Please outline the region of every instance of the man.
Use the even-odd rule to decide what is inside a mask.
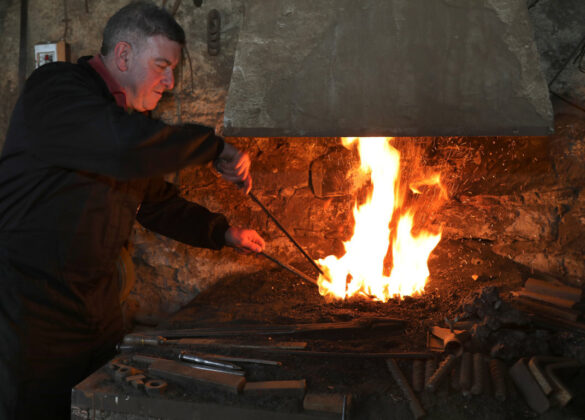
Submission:
[[[39,68],[30,76],[14,109],[0,163],[0,373],[0,419],[69,419],[71,388],[111,358],[123,332],[117,285],[113,278],[116,259],[136,220],[149,229],[194,246],[219,249],[226,245],[248,252],[261,252],[264,246],[264,240],[253,230],[230,227],[225,217],[179,197],[176,188],[162,179],[162,175],[190,165],[212,162],[226,179],[250,191],[249,157],[215,135],[211,128],[195,125],[169,126],[144,114],[155,108],[163,93],[174,86],[173,71],[178,64],[185,39],[184,31],[167,12],[150,3],[140,2],[123,7],[106,24],[100,56],[80,59],[77,64],[53,63]]]

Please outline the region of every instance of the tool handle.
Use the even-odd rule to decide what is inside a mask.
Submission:
[[[271,213],[258,199],[252,192],[247,193],[253,201],[260,206],[263,210],[273,221],[277,226],[288,238],[307,259],[318,271],[320,274],[324,274],[320,267],[316,264],[312,258],[308,255],[296,241]]]

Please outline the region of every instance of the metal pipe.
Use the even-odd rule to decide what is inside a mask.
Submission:
[[[501,360],[497,359],[491,359],[489,364],[490,368],[491,377],[493,382],[494,388],[494,395],[496,399],[503,402],[506,398],[506,368],[504,364]]]
[[[295,240],[271,213],[258,199],[252,192],[247,193],[253,201],[260,206],[263,210],[273,221],[279,228],[289,239],[297,248],[307,259],[318,271],[320,274],[324,274],[320,268],[314,261],[302,248]]]
[[[473,353],[473,383],[471,389],[471,393],[474,395],[479,395],[483,393],[484,389],[485,374],[484,369],[484,361],[482,353]]]
[[[472,354],[469,352],[464,352],[461,358],[460,378],[459,380],[461,391],[464,396],[469,396],[472,383]]]
[[[424,389],[424,385],[425,377],[424,379],[425,363],[423,360],[414,360],[412,367],[412,386],[415,392],[420,392]]]
[[[391,359],[387,359],[386,364],[394,379],[398,384],[405,396],[408,401],[411,411],[415,419],[419,419],[425,416],[426,413],[419,400],[410,386],[406,378],[398,366],[395,360]]]
[[[447,373],[450,373],[452,367],[456,359],[456,358],[453,354],[449,354],[441,363],[435,372],[425,385],[426,390],[433,392],[437,389],[441,381]]]

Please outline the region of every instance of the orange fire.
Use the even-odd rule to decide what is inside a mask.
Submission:
[[[331,255],[317,261],[326,275],[320,275],[318,282],[320,295],[338,298],[345,298],[357,295],[364,295],[377,300],[386,301],[394,297],[401,297],[422,293],[429,275],[427,261],[432,251],[440,241],[441,233],[435,234],[422,230],[413,235],[413,228],[415,211],[411,208],[402,209],[406,192],[399,186],[400,153],[390,145],[391,138],[342,138],[345,148],[357,142],[361,161],[361,171],[370,174],[372,188],[366,201],[362,205],[355,204],[353,212],[355,223],[353,237],[344,244],[346,253],[341,258]],[[444,198],[446,194],[440,183],[440,176],[435,174],[428,178],[411,183],[410,191],[420,195],[419,186],[436,186],[440,188],[440,193]],[[390,248],[392,265],[390,271],[384,266]]]

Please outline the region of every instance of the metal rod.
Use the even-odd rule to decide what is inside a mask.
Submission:
[[[239,366],[226,362],[220,362],[207,359],[198,356],[193,354],[182,351],[179,355],[180,360],[199,364],[212,366],[226,369],[237,370],[243,370]]]
[[[312,279],[303,273],[293,267],[290,266],[267,254],[263,252],[260,253],[260,254],[286,269],[300,277],[302,279],[314,285],[318,286],[318,282],[317,281]]]
[[[320,268],[314,261],[302,248],[295,240],[271,213],[258,199],[252,192],[247,193],[253,201],[260,206],[263,210],[289,239],[297,248],[307,259],[318,271],[320,274],[324,274]]]
[[[409,406],[414,417],[417,420],[427,415],[419,400],[408,383],[406,378],[400,369],[395,360],[391,359],[387,359],[386,362],[387,366],[393,377],[401,389],[409,403]]]

